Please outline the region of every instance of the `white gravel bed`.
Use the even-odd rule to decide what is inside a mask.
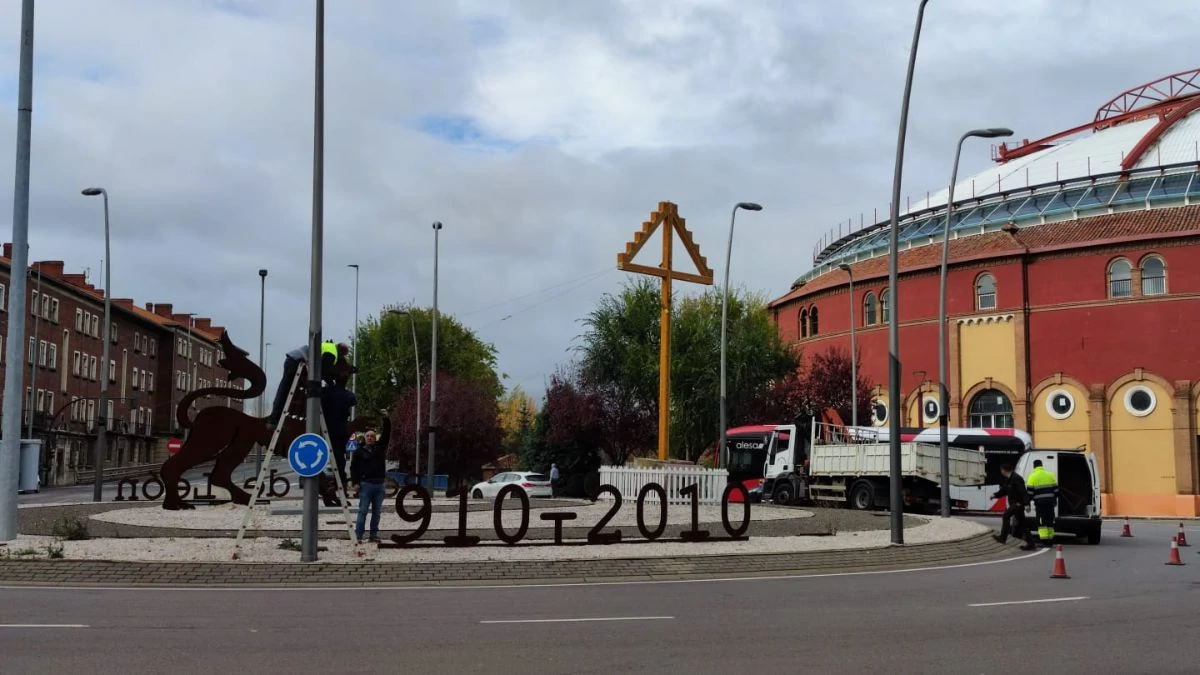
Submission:
[[[156,505],[139,508],[125,508],[91,515],[91,519],[123,525],[211,530],[237,530],[245,514],[245,507],[229,503],[215,506],[199,506],[193,511],[167,511]],[[578,514],[576,520],[564,522],[564,527],[593,526],[611,509],[612,502],[570,504],[530,510],[529,525],[530,530],[553,529],[553,522],[540,520],[541,513],[568,511]],[[255,529],[300,532],[302,515],[270,515],[268,506],[256,508],[252,522]],[[751,504],[751,518],[757,521],[811,517],[814,513],[797,509],[789,509]],[[381,530],[408,531],[415,529],[417,524],[403,521],[397,514],[393,502],[386,502],[381,515]],[[459,516],[457,510],[432,513],[429,530],[450,530],[458,528]],[[494,529],[493,509],[467,512],[467,529]],[[607,527],[636,527],[636,504],[625,502]],[[668,506],[668,524],[690,525],[691,512],[689,504]],[[345,529],[341,510],[320,513],[319,526],[322,530]],[[700,522],[721,523],[721,507],[701,505],[698,510]],[[521,521],[521,512],[517,509],[505,509],[501,519],[508,531],[515,532]],[[653,527],[658,517],[658,504],[647,504],[644,517],[648,526]],[[729,519],[735,524],[741,521],[742,504],[730,504]],[[416,512],[419,503],[412,502],[405,505],[410,514]],[[357,515],[351,513],[352,523]]]
[[[484,561],[575,560],[829,551],[887,547],[890,543],[890,530],[884,529],[861,532],[848,532],[830,536],[753,537],[746,541],[702,543],[653,543],[601,546],[535,546],[452,548],[439,546],[409,549],[379,549],[364,546],[365,558],[355,558],[352,545],[345,539],[320,542],[330,550],[320,553],[320,561],[347,564],[400,562],[425,563]],[[120,561],[226,562],[230,560],[235,544],[231,538],[122,539],[99,539],[61,542],[64,558]],[[905,541],[909,544],[957,541],[988,531],[989,527],[970,521],[958,519],[927,518],[922,516],[923,524],[905,529]],[[299,552],[279,549],[280,539],[247,539],[243,541],[241,561],[248,564],[260,563],[299,562]],[[21,535],[7,546],[11,554],[23,548],[38,548],[41,557],[45,558],[45,548],[55,541],[53,537]],[[719,529],[713,535],[723,535]]]

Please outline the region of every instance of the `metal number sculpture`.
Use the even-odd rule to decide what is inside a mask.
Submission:
[[[612,485],[601,485],[593,502],[603,493],[613,496],[612,505],[587,534],[584,545],[608,545],[624,543],[642,543],[660,540],[667,527],[668,514],[667,492],[660,484],[650,483],[641,488],[636,503],[636,524],[641,540],[623,538],[621,530],[602,532],[619,511],[623,503],[622,494]],[[699,529],[699,485],[693,484],[680,489],[680,496],[689,497],[691,510],[690,528],[681,532],[678,541],[689,543],[746,540],[751,518],[749,494],[744,485],[733,482],[724,489],[721,501],[721,521],[727,537],[713,537],[709,531]],[[519,544],[528,535],[531,505],[527,494],[516,485],[508,485],[499,492],[493,506],[493,526],[497,539],[510,547]],[[401,489],[396,498],[396,512],[404,522],[419,524],[414,531],[390,536],[395,546],[403,547],[417,541],[430,527],[433,511],[430,493],[422,485],[408,485]],[[450,496],[458,498],[456,534],[443,537],[443,545],[453,547],[467,547],[480,545],[480,537],[467,534],[467,508],[466,490],[451,490]],[[555,523],[553,543],[527,545],[563,545],[563,522],[577,519],[578,514],[570,512],[549,512],[540,514],[539,519]],[[519,502],[520,523],[515,532],[506,531],[502,519],[504,501],[514,496]],[[654,530],[648,529],[645,520],[645,501],[652,493],[658,497],[659,515]],[[742,499],[742,518],[736,528],[730,518],[731,495],[740,491]],[[410,513],[403,503],[411,495],[416,495],[422,504],[416,513]]]
[[[239,409],[223,406],[204,407],[192,419],[189,408],[198,400],[207,397],[225,397],[242,401],[255,398],[265,392],[266,376],[262,369],[249,358],[247,352],[233,344],[225,331],[218,340],[224,354],[218,365],[229,371],[229,381],[245,380],[250,384],[248,388],[224,387],[209,387],[196,390],[185,396],[177,406],[176,415],[179,429],[191,430],[180,451],[166,460],[159,471],[163,485],[178,485],[184,473],[206,462],[215,460],[209,480],[211,485],[223,488],[229,492],[231,501],[243,505],[248,504],[250,495],[232,480],[232,471],[242,463],[256,444],[269,445],[272,435],[266,426],[267,418],[253,417]],[[305,412],[306,402],[303,390],[307,367],[302,364],[298,387],[284,416],[274,454],[282,457],[293,439],[305,432]],[[177,491],[166,490],[163,499],[163,510],[194,509]],[[335,373],[321,373],[325,379],[353,371],[349,361],[343,358],[338,360]],[[321,481],[322,492],[328,491],[333,483],[322,474]]]

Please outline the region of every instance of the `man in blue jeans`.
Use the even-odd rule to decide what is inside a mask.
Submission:
[[[382,431],[378,436],[374,430],[368,430],[365,434],[365,443],[354,452],[351,464],[351,480],[359,489],[359,502],[356,526],[356,537],[361,544],[363,538],[368,507],[371,512],[369,543],[379,543],[379,525],[385,493],[386,467],[386,457],[391,424],[387,410],[381,410],[382,422]]]

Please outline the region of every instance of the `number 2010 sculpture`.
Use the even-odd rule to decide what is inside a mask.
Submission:
[[[666,530],[668,502],[666,490],[660,484],[650,483],[642,487],[636,500],[636,526],[643,540],[625,540],[620,529],[609,532],[602,531],[624,505],[621,493],[612,485],[601,485],[593,501],[606,494],[613,497],[612,506],[589,531],[585,541],[563,542],[563,522],[577,520],[578,513],[560,511],[541,513],[539,519],[554,523],[554,545],[601,545],[652,542],[660,539]],[[751,509],[748,490],[741,484],[728,484],[723,493],[721,503],[722,526],[727,537],[712,537],[710,531],[699,529],[699,486],[693,484],[680,489],[680,496],[690,498],[691,513],[690,528],[681,532],[678,540],[663,541],[700,542],[746,540],[751,518]],[[531,508],[528,496],[518,485],[508,485],[500,490],[493,505],[493,526],[498,539],[509,546],[519,544],[528,535]],[[401,519],[417,526],[412,532],[392,535],[391,540],[398,546],[407,546],[417,541],[429,530],[433,512],[430,493],[423,486],[409,485],[402,488],[396,497],[396,512]],[[467,534],[467,488],[457,488],[447,495],[458,498],[458,516],[457,533],[443,537],[444,546],[467,547],[479,545],[481,537]],[[513,533],[505,529],[502,518],[504,500],[513,496],[519,500],[520,524]],[[730,497],[734,491],[741,492],[743,508],[741,521],[735,527],[730,519]],[[647,528],[645,508],[647,499],[652,493],[656,496],[659,511],[654,529]],[[420,500],[420,508],[414,513],[408,513],[404,501],[413,494]]]

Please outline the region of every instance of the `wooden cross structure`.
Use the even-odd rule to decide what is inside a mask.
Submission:
[[[665,461],[668,457],[670,409],[670,367],[671,303],[672,281],[676,280],[708,285],[714,284],[714,274],[685,224],[685,219],[679,217],[677,205],[670,202],[660,202],[657,209],[635,234],[633,240],[627,243],[625,252],[617,254],[617,266],[619,270],[659,277],[662,281],[660,340],[658,435],[658,458]],[[662,227],[662,258],[658,267],[632,263],[633,259],[661,225]],[[678,234],[680,240],[696,268],[697,273],[680,272],[672,267],[673,234]]]

